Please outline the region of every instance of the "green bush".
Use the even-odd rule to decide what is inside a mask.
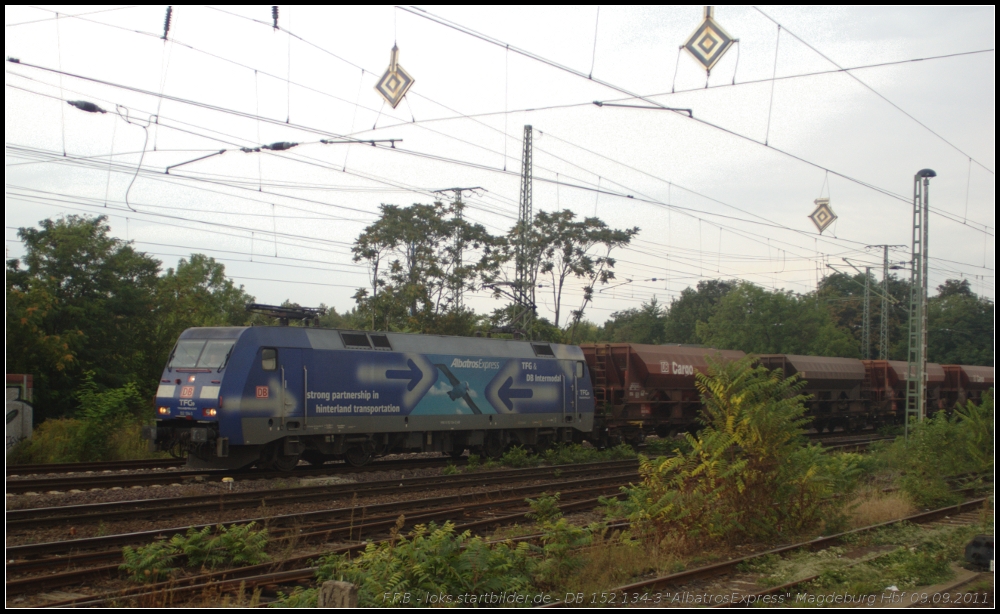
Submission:
[[[426,607],[439,604],[430,602],[428,598],[440,595],[478,595],[502,592],[528,594],[537,592],[532,581],[536,562],[527,543],[515,545],[507,543],[489,544],[481,538],[471,536],[471,532],[456,533],[454,523],[449,522],[442,525],[418,525],[405,537],[395,537],[380,544],[370,544],[363,553],[352,560],[341,554],[322,559],[317,575],[318,582],[332,579],[351,582],[359,587],[359,607]],[[297,605],[315,605],[315,595],[293,594]],[[394,603],[384,595],[411,593],[410,603]]]
[[[653,460],[640,456],[641,484],[624,488],[627,498],[620,506],[612,505],[613,511],[626,511],[633,524],[633,531],[659,540],[671,535],[702,546],[707,541],[764,539],[813,527],[829,516],[830,495],[853,487],[860,473],[855,455],[827,456],[819,446],[808,446],[803,436],[806,420],[802,381],[754,364],[754,357],[749,356],[739,361],[722,364],[711,362],[707,373],[696,376],[705,410],[701,419],[705,426],[697,435],[685,435],[690,450],[673,457]]]
[[[130,579],[137,582],[144,583],[157,582],[170,576],[177,569],[173,565],[174,561],[178,554],[172,544],[164,541],[159,541],[134,549],[128,546],[124,547],[122,551],[124,562],[118,569],[128,572]]]
[[[513,468],[519,468],[534,467],[541,464],[542,459],[520,446],[515,446],[502,455],[499,461],[502,466]]]
[[[8,458],[9,464],[82,462],[91,461],[130,460],[151,457],[147,443],[140,438],[141,425],[149,416],[148,403],[132,382],[120,388],[99,391],[91,372],[87,372],[81,385],[76,392],[79,408],[74,417],[45,420],[35,429],[31,439],[23,441],[13,448]]]
[[[915,504],[921,507],[938,507],[955,503],[961,498],[952,491],[946,479],[965,474],[992,475],[994,463],[993,433],[994,401],[992,392],[984,395],[979,405],[970,402],[954,411],[950,416],[943,411],[913,426],[908,438],[899,438],[890,445],[880,450],[877,456],[887,468],[903,473],[901,486]]]
[[[544,451],[544,460],[551,465],[558,465],[630,459],[637,456],[636,451],[626,444],[621,444],[617,446],[603,450],[576,444],[562,444]]]
[[[129,572],[131,579],[141,582],[151,582],[166,577],[177,568],[171,566],[177,558],[183,556],[186,560],[187,566],[213,569],[223,566],[248,566],[262,563],[268,559],[265,550],[268,540],[268,530],[255,528],[257,523],[252,522],[245,525],[217,526],[213,535],[212,527],[204,527],[199,530],[190,527],[185,535],[175,535],[168,541],[158,541],[134,550],[128,546],[123,548],[124,564],[119,568]]]

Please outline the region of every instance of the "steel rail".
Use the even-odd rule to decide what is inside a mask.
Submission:
[[[221,511],[257,506],[304,502],[362,495],[405,492],[429,487],[448,488],[485,484],[510,479],[526,479],[551,476],[558,472],[564,476],[616,468],[636,466],[635,459],[521,469],[512,469],[480,473],[392,479],[367,482],[312,486],[299,486],[291,488],[189,496],[164,499],[151,499],[14,510],[7,511],[6,524],[8,529],[60,524],[70,521],[77,524],[115,519],[182,513],[211,509]]]
[[[599,503],[599,498],[578,499],[595,495],[616,494],[620,483],[618,475],[609,477],[524,487],[502,491],[505,495],[519,490],[520,496],[497,500],[486,497],[486,501],[465,504],[457,507],[433,510],[404,516],[403,527],[410,527],[432,521],[460,520],[472,512],[499,509],[515,506],[524,507],[524,495],[546,493],[552,486],[583,485],[583,487],[563,492],[562,497],[571,500],[558,506],[565,511],[592,508]],[[392,513],[359,520],[356,509],[350,509],[352,516],[335,522],[304,527],[294,527],[286,531],[275,541],[289,541],[304,542],[325,541],[338,537],[348,541],[360,540],[364,533],[377,534],[399,526],[400,509],[411,502],[398,502],[373,507],[393,509]],[[7,594],[20,594],[33,590],[74,585],[90,579],[117,574],[118,564],[11,580],[6,583]],[[513,514],[470,521],[460,524],[461,530],[476,530],[523,520],[528,510]],[[116,555],[115,560],[120,560],[122,554],[117,550],[99,554],[103,556]],[[441,503],[440,497],[424,500],[433,507],[434,502]],[[17,571],[9,564],[7,572]]]

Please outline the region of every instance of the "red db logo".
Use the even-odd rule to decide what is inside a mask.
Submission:
[[[269,390],[268,386],[256,386],[256,398],[269,398]]]
[[[194,395],[195,386],[183,386],[181,393],[181,398],[192,398]]]

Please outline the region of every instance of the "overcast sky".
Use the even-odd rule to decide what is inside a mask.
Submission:
[[[108,214],[112,232],[171,267],[194,251],[211,255],[260,302],[352,307],[355,288],[367,286],[367,269],[351,260],[350,243],[376,217],[379,204],[430,203],[435,189],[479,186],[466,217],[499,234],[517,218],[523,125],[534,126],[534,210],[570,209],[618,228],[641,227],[633,247],[617,252],[616,282],[598,294],[586,317],[600,324],[615,311],[670,298],[702,279],[739,278],[800,293],[811,291],[830,265],[849,272],[845,259],[881,268],[881,254],[864,248],[872,244],[905,245],[890,258],[907,261],[911,242],[913,176],[919,169],[933,168],[929,246],[932,289],[948,278],[968,278],[975,292],[995,298],[995,8],[717,7],[715,19],[738,42],[707,76],[691,56],[677,50],[703,19],[699,7],[422,7],[422,11],[499,42],[500,46],[399,8],[279,7],[279,30],[274,30],[269,7],[175,7],[166,43],[161,38],[166,7],[5,7],[5,36],[6,71],[6,250],[9,258],[23,253],[15,229],[64,214]],[[396,110],[383,103],[373,87],[387,66],[394,41],[415,86]],[[669,111],[595,106],[592,102],[624,99],[623,89],[665,106],[692,109],[693,118]],[[828,197],[839,219],[820,236],[808,218],[818,197]],[[348,134],[361,139],[399,139],[397,147],[319,143]],[[304,143],[286,152],[242,153],[237,149],[280,141]],[[466,295],[466,303],[483,313],[501,305],[484,293]],[[95,115],[70,107],[65,100],[90,100],[109,112]],[[515,48],[605,82],[613,88],[517,53]],[[583,293],[575,282],[568,291],[564,312],[578,306]],[[552,297],[540,288],[540,314],[551,317]],[[229,152],[164,172],[172,166],[223,149]],[[841,67],[888,65],[835,73]]]

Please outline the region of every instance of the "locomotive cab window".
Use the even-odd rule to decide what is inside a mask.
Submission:
[[[584,378],[584,361],[576,361],[576,378]]]
[[[273,348],[263,348],[261,355],[261,362],[262,368],[266,371],[273,371],[277,369],[277,351]]]

